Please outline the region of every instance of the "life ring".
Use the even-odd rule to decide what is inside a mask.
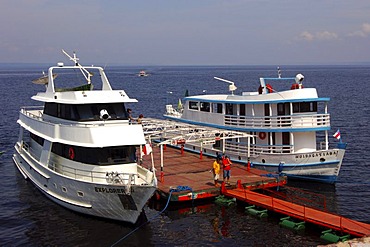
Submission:
[[[73,148],[71,147],[70,146],[68,153],[70,159],[73,160],[75,157],[75,152]]]
[[[259,137],[262,141],[263,140],[266,138],[266,132],[259,132]]]

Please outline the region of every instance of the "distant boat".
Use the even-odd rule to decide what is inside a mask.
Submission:
[[[149,75],[150,74],[148,74],[143,70],[139,72],[138,76],[143,77],[145,77]]]
[[[48,76],[43,70],[43,76],[42,76],[37,79],[31,81],[35,84],[39,84],[44,85],[48,84],[49,78],[48,80]],[[57,74],[54,74],[52,76],[54,80],[57,76]]]

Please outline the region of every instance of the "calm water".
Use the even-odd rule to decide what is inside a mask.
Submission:
[[[46,71],[47,67],[34,68],[4,67],[0,68],[0,101],[2,117],[0,119],[0,149],[6,151],[0,159],[0,172],[2,179],[0,186],[0,246],[110,246],[133,230],[135,226],[80,215],[65,209],[46,199],[30,182],[25,180],[16,169],[11,159],[19,128],[16,123],[20,106],[39,105],[30,99],[32,95],[44,90],[43,86],[31,84],[31,80],[40,76],[41,71]],[[370,155],[368,151],[370,147],[370,112],[367,88],[370,83],[370,67],[339,66],[333,67],[313,66],[293,67],[282,67],[283,76],[292,77],[299,72],[305,75],[304,87],[317,87],[319,96],[332,98],[329,106],[332,122],[332,135],[339,127],[343,141],[349,142],[339,179],[335,186],[313,183],[292,183],[291,186],[299,187],[325,195],[330,210],[349,218],[370,223]],[[118,246],[281,246],[312,246],[325,243],[320,240],[320,232],[310,227],[304,232],[298,234],[278,226],[278,217],[270,217],[261,220],[246,214],[242,204],[230,208],[222,207],[210,202],[209,204],[179,208],[172,207],[160,216],[154,217],[165,206],[161,204],[150,204],[145,208],[146,216],[154,219],[118,244]],[[235,81],[238,88],[237,93],[244,91],[256,91],[259,85],[258,78],[276,76],[276,67],[117,67],[105,68],[114,89],[124,89],[130,97],[138,99],[139,103],[130,105],[135,117],[141,113],[148,117],[162,118],[166,102],[175,104],[184,95],[187,88],[191,94],[227,92],[228,84],[214,80],[215,76]],[[151,75],[147,77],[135,76],[140,69],[144,69]],[[291,86],[282,82],[273,86],[277,89]]]

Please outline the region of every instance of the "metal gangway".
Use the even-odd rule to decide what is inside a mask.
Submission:
[[[247,138],[248,142],[247,149],[247,156],[249,161],[250,153],[250,147],[251,139],[255,136],[243,132],[233,131],[189,124],[168,120],[149,118],[145,118],[142,122],[143,131],[148,144],[153,145],[153,143],[159,146],[161,158],[160,157],[161,167],[161,177],[163,177],[163,149],[166,145],[177,146],[181,146],[181,153],[183,153],[184,147],[185,144],[190,145],[194,148],[199,147],[200,159],[202,159],[204,145],[214,144],[217,141],[235,138]],[[221,154],[225,154],[225,146],[223,141],[220,149],[212,148],[215,151]],[[153,156],[151,153],[152,165],[154,168],[154,161]],[[140,147],[140,153],[142,153],[142,147]]]

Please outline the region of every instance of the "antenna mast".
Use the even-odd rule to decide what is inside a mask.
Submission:
[[[91,76],[93,76],[93,74],[92,74],[81,65],[78,63],[79,59],[77,57],[75,52],[73,52],[73,57],[68,54],[63,48],[62,51],[70,60],[74,62],[75,66],[79,68],[81,72],[87,81],[88,84],[91,84]]]

